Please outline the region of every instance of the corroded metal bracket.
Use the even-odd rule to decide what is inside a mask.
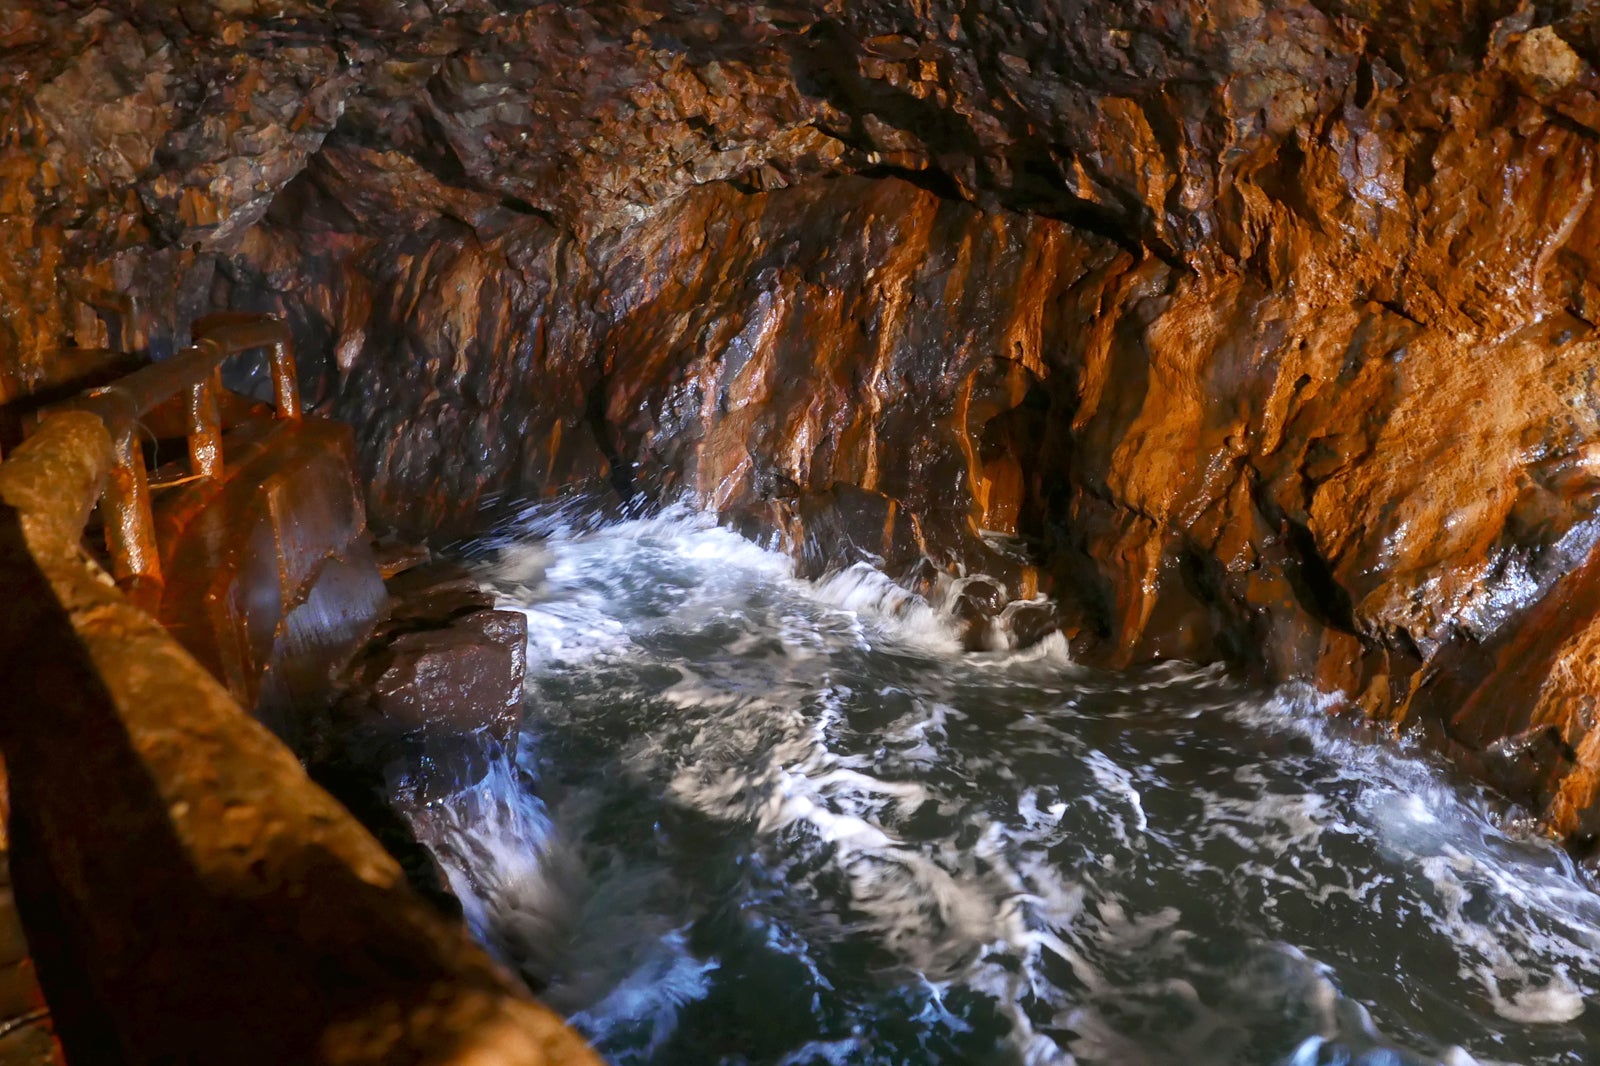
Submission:
[[[147,474],[142,450],[131,426],[126,428],[114,438],[113,463],[101,502],[107,542],[113,565],[113,571],[118,581],[130,584],[147,583],[160,584],[161,576]]]
[[[218,397],[221,391],[220,369],[215,369],[204,382],[189,386],[186,411],[188,418],[188,445],[191,467],[194,473],[208,479],[220,479],[223,467],[221,436],[221,421]]]
[[[302,417],[290,332],[284,323],[270,316],[226,313],[199,319],[194,325],[195,344],[162,361],[147,366],[63,406],[97,415],[111,431],[115,445],[114,463],[102,505],[113,574],[126,589],[159,586],[162,579],[150,505],[149,486],[138,433],[140,419],[158,404],[180,394],[186,396],[190,466],[196,476],[219,480],[223,474],[219,404],[221,365],[229,358],[257,348],[269,348],[277,417],[295,421]]]

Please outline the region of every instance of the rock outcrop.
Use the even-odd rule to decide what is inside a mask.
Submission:
[[[283,4],[36,6],[0,15],[8,87],[0,88],[0,399],[34,388],[63,347],[169,347],[192,315],[219,306],[283,312],[295,323],[309,399],[354,424],[373,517],[405,534],[453,538],[493,519],[497,503],[586,483],[641,501],[688,494],[758,536],[776,536],[813,570],[868,557],[916,582],[961,572],[993,575],[964,608],[977,615],[1047,592],[1080,659],[1113,665],[1163,656],[1226,660],[1267,678],[1303,677],[1394,726],[1415,724],[1575,839],[1593,834],[1600,751],[1593,713],[1600,444],[1597,150],[1600,146],[1600,19],[1588,5],[1349,0],[1291,3],[800,0],[776,6],[659,0],[618,5]]]
[[[385,618],[349,668],[333,728],[346,743],[376,745],[410,735],[461,735],[485,732],[488,739],[504,743],[521,722],[528,628],[526,616],[515,611],[494,610],[494,600],[464,568],[449,563],[429,563],[400,572],[386,583],[390,598]]]

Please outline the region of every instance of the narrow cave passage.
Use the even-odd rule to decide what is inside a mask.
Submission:
[[[81,1062],[213,1061],[220,1040],[242,1061],[612,1063],[1565,1064],[1600,1059],[1600,306],[1600,19],[1591,3],[1097,0],[449,2],[180,5],[21,1],[0,17],[0,583],[23,591],[0,634],[13,707],[0,706],[16,908],[0,907],[20,992],[0,1005],[0,1052]]]

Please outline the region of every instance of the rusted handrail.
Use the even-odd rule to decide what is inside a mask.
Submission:
[[[599,1061],[555,1015],[537,1004],[451,922],[413,895],[399,866],[338,802],[314,784],[288,749],[245,711],[159,623],[106,583],[79,550],[84,524],[115,459],[115,442],[101,418],[70,409],[53,412],[0,466],[0,579],[12,597],[0,619],[0,674],[10,686],[0,732],[12,803],[13,872],[42,980],[72,1061],[132,1064],[220,1062],[257,1066],[291,1062],[338,1066],[600,1066]]]
[[[187,394],[188,446],[192,473],[214,480],[223,474],[220,415],[221,367],[228,358],[259,348],[270,348],[276,410],[279,419],[298,420],[302,415],[289,329],[285,323],[268,315],[225,313],[200,318],[191,329],[197,342],[168,359],[145,366],[111,384],[91,390],[64,407],[96,414],[106,425],[114,442],[114,461],[101,506],[114,577],[124,586],[159,585],[162,580],[146,471],[137,434],[140,419],[159,404],[179,394]]]

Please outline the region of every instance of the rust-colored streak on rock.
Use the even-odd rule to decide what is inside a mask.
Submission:
[[[1388,722],[1453,715],[1426,696],[1461,653],[1516,625],[1586,550],[1597,497],[1600,210],[1600,17],[1586,4],[1520,8],[1451,2],[1031,4],[804,0],[778,8],[672,0],[511,10],[474,0],[442,10],[298,1],[276,9],[28,11],[2,16],[19,78],[0,90],[0,397],[35,390],[59,347],[170,347],[194,315],[217,304],[281,311],[294,323],[307,397],[351,422],[371,515],[407,535],[449,538],[492,522],[502,502],[593,483],[631,499],[693,498],[791,549],[809,571],[868,557],[918,581],[961,569],[993,572],[1011,596],[1051,592],[1080,659],[1114,665],[1168,655],[1226,660],[1266,678],[1304,677]]]

